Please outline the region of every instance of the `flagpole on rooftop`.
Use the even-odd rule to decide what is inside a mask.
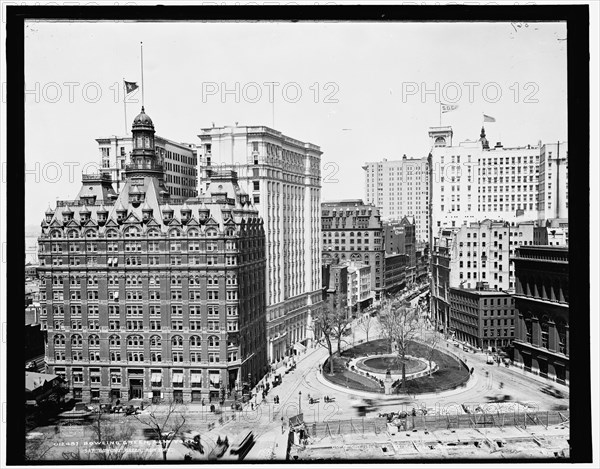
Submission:
[[[140,42],[141,58],[141,78],[142,98],[142,109],[144,106],[144,84],[143,65],[143,42]]]
[[[439,106],[439,125],[441,128],[442,124],[442,104],[440,101]]]
[[[124,105],[124,117],[125,131],[125,135],[128,135],[127,124],[126,102],[127,92],[125,82],[125,80],[123,76],[123,81],[124,97],[124,101],[123,99]]]

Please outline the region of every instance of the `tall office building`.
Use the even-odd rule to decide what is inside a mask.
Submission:
[[[322,308],[320,217],[320,194],[321,188],[320,165],[321,152],[318,146],[296,140],[268,127],[258,126],[236,126],[232,127],[215,127],[203,129],[199,136],[201,143],[199,150],[201,170],[205,173],[212,168],[227,168],[236,170],[240,184],[249,194],[264,221],[267,240],[267,323],[270,361],[276,361],[305,348],[312,335],[311,317]]]
[[[381,209],[381,215],[384,220],[408,218],[414,219],[416,228],[416,237],[418,241],[428,240],[429,222],[428,216],[429,190],[428,165],[427,158],[420,158],[416,159],[408,158],[404,155],[401,160],[388,161],[387,159],[377,162],[368,162],[362,167],[365,172],[365,203],[375,205]]]
[[[179,203],[172,200],[164,180],[164,168],[156,154],[153,123],[143,108],[132,124],[133,144],[130,164],[125,165],[125,181],[118,196],[112,188],[108,174],[84,175],[82,189],[75,200],[57,202],[57,207],[46,211],[39,240],[40,274],[43,278],[42,321],[48,331],[47,371],[65,377],[75,398],[97,401],[138,398],[159,399],[164,398],[187,402],[220,396],[223,392],[254,385],[268,370],[266,342],[265,236],[263,222],[248,195],[241,190],[234,172],[212,172],[205,195]]]
[[[154,143],[157,163],[163,166],[165,178],[165,185],[172,197],[185,198],[196,197],[198,193],[197,168],[198,163],[195,145],[175,142],[155,135]],[[126,160],[130,157],[133,147],[132,136],[115,136],[95,139],[98,143],[101,155],[101,172],[110,174],[115,189],[118,193],[124,185],[126,177]]]
[[[568,146],[567,142],[562,142],[551,144],[544,144],[541,149],[540,157],[539,176],[539,187],[538,202],[539,218],[541,222],[553,219],[564,219],[568,218]]]
[[[365,204],[359,198],[339,201],[323,202],[322,209],[323,263],[334,263],[346,261],[360,261],[371,268],[371,287],[374,291],[376,300],[380,299],[382,289],[384,289],[384,258],[385,252],[382,234],[382,224],[379,208],[369,204]]]
[[[485,219],[502,220],[510,222],[538,220],[538,190],[541,144],[516,147],[505,147],[499,142],[494,146],[490,146],[483,127],[479,140],[466,141],[456,145],[452,144],[453,132],[451,126],[430,128],[429,132],[432,148],[432,181],[431,188],[433,236],[437,236],[440,228],[460,226],[464,221],[477,222]]]

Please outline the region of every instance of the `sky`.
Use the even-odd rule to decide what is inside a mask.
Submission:
[[[364,197],[363,163],[371,160],[426,157],[430,148],[428,127],[440,125],[439,102],[459,105],[457,109],[442,115],[442,124],[454,127],[454,142],[478,139],[484,113],[497,119],[495,123],[485,123],[488,140],[514,146],[567,140],[567,83],[566,28],[563,23],[382,23],[312,22],[302,23],[244,22],[240,23],[28,22],[25,41],[26,227],[38,226],[47,207],[58,199],[74,199],[79,191],[82,170],[93,172],[100,160],[96,137],[125,134],[141,106],[141,90],[129,96],[131,102],[124,107],[122,79],[141,83],[140,45],[143,41],[144,103],[159,135],[180,142],[197,143],[200,128],[228,125],[268,125],[291,137],[319,145],[322,150],[322,200]]]

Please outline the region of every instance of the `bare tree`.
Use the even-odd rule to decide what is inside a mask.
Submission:
[[[369,332],[374,324],[373,317],[369,314],[363,317],[360,321],[358,325],[359,328],[365,332],[366,336],[366,342],[370,341],[369,340]]]
[[[427,358],[429,366],[429,377],[433,376],[432,375],[432,362],[433,356],[437,348],[440,341],[440,335],[436,331],[428,336],[430,337],[425,341],[427,348]]]
[[[385,312],[380,319],[383,331],[390,344],[391,353],[395,352],[392,345],[396,345],[396,351],[402,366],[402,387],[405,388],[406,378],[406,356],[410,342],[415,338],[419,331],[419,316],[416,308],[411,307],[410,303],[392,303],[386,308]]]
[[[186,407],[172,400],[168,400],[167,402],[160,405],[151,405],[143,414],[132,414],[136,419],[147,428],[151,429],[154,434],[160,443],[162,450],[164,460],[167,461],[167,453],[172,443],[180,433],[186,422],[185,413]]]
[[[97,458],[104,461],[118,461],[126,459],[127,449],[130,448],[129,443],[135,432],[135,428],[130,424],[118,425],[110,421],[110,418],[98,410],[93,423],[92,428],[94,439],[98,447],[101,451],[97,451]],[[137,453],[135,459],[140,459],[140,454]]]
[[[333,343],[337,342],[337,354],[341,356],[341,343],[345,342],[344,335],[347,330],[352,319],[348,317],[347,310],[335,304],[332,306],[326,306],[317,314],[313,320],[313,326],[315,330],[315,337],[320,337],[316,340],[322,346],[327,347],[329,354],[329,362],[330,374],[334,374],[333,358],[334,354],[333,347]]]

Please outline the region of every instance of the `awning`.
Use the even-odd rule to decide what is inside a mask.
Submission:
[[[209,377],[211,384],[216,385],[218,385],[220,382],[220,372],[216,371],[217,372],[211,372],[213,371],[209,372]]]
[[[293,345],[293,347],[294,349],[299,352],[304,352],[302,351],[306,350],[306,347],[299,342],[298,342]]]
[[[90,370],[90,376],[100,376],[101,373],[100,370]]]
[[[158,372],[153,372],[151,375],[151,382],[154,383],[160,383],[162,380],[162,373]],[[176,375],[175,373],[174,376]]]
[[[173,383],[183,383],[183,373],[173,373]]]
[[[202,374],[200,373],[191,373],[191,383],[201,383],[202,381]]]

